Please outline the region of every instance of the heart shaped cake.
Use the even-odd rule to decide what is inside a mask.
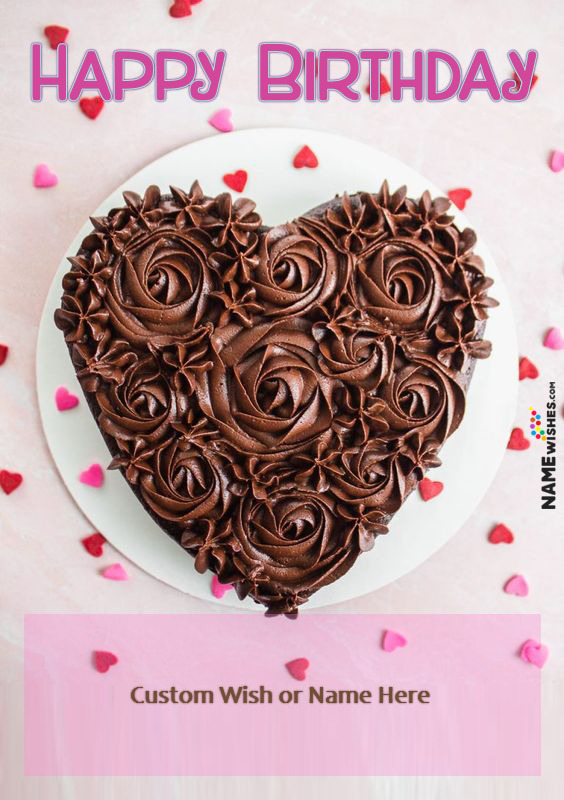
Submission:
[[[194,556],[197,571],[213,570],[221,582],[233,584],[240,598],[249,595],[273,613],[293,614],[318,589],[340,578],[386,529],[391,518],[428,469],[440,465],[439,449],[460,423],[475,359],[487,358],[492,346],[482,338],[488,309],[498,303],[487,295],[493,280],[484,276],[482,260],[472,251],[477,237],[469,228],[461,232],[448,214],[449,200],[424,193],[418,201],[408,198],[404,187],[392,194],[385,182],[378,192],[338,197],[285,225],[264,227],[252,201],[225,194],[208,198],[196,181],[189,192],[174,188],[165,196],[153,185],[141,196],[126,191],[125,206],[96,219],[63,281],[64,297],[54,320],[65,336],[76,373],[113,458],[110,468],[119,468],[147,511],[170,536]]]

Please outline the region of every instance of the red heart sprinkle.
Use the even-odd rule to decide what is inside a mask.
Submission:
[[[515,91],[518,91],[521,87],[521,81],[519,77],[517,76],[515,72],[513,72],[512,77],[513,79],[516,83],[516,87]],[[538,75],[534,74],[531,83],[531,90],[535,85],[538,79]]]
[[[447,192],[448,197],[455,206],[461,210],[465,209],[466,202],[472,195],[471,189],[463,188],[457,188],[459,189],[454,189]]]
[[[488,536],[489,541],[494,544],[504,543],[511,544],[514,540],[514,536],[510,529],[502,523],[498,523],[491,531]]]
[[[176,18],[182,18],[191,15],[191,4],[190,0],[174,0],[173,5],[169,9],[169,13],[171,17]]]
[[[389,82],[385,75],[380,74],[380,96],[388,93],[392,90]],[[370,95],[370,81],[366,86],[366,93]]]
[[[309,668],[310,664],[309,660],[305,658],[299,658],[286,663],[285,666],[290,675],[296,680],[301,681],[306,680],[306,670]]]
[[[87,552],[94,557],[100,557],[103,553],[103,546],[106,541],[105,537],[101,533],[97,532],[81,539],[81,543]]]
[[[380,74],[380,93],[381,95],[389,93],[391,91],[391,87],[389,82],[385,75]]]
[[[233,190],[239,192],[243,191],[247,183],[248,175],[245,170],[238,170],[233,173],[228,173],[223,176],[223,180],[226,185]]]
[[[93,656],[94,666],[97,671],[101,673],[107,673],[110,667],[118,663],[118,658],[113,653],[106,651],[94,651]]]
[[[103,109],[104,105],[104,101],[101,97],[97,96],[95,97],[84,97],[80,99],[79,106],[82,112],[90,119],[96,119]]]
[[[11,493],[20,486],[23,480],[23,476],[18,473],[13,473],[4,469],[0,471],[0,486],[7,496]]]
[[[49,25],[44,28],[44,34],[48,40],[51,48],[56,50],[58,45],[64,43],[69,33],[69,29],[65,27],[57,25]]]
[[[319,162],[314,152],[306,145],[304,145],[295,156],[293,160],[293,166],[298,169],[303,167],[316,168]]]
[[[437,496],[443,491],[444,485],[441,481],[433,481],[428,478],[423,478],[418,485],[420,495],[425,502]]]
[[[527,378],[534,379],[538,378],[539,372],[537,368],[529,359],[525,357],[521,357],[519,363],[519,380],[523,380]]]
[[[1,344],[0,345],[0,366],[1,366],[5,363],[9,350],[8,346]]]
[[[507,449],[516,450],[527,450],[530,446],[530,441],[526,438],[522,429],[517,427],[512,430],[507,446]]]

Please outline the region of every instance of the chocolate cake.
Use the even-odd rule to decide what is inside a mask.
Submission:
[[[477,237],[470,229],[459,231],[448,212],[450,201],[424,193],[419,201],[408,198],[404,187],[392,194],[385,182],[378,192],[338,197],[289,223],[267,229],[251,200],[205,196],[196,181],[188,192],[172,187],[168,195],[151,185],[143,196],[124,192],[125,206],[95,220],[63,281],[64,295],[54,321],[63,332],[80,382],[113,458],[109,468],[119,468],[147,511],[169,535],[194,556],[197,571],[214,571],[221,582],[233,584],[240,598],[249,595],[272,613],[292,614],[318,589],[340,578],[388,527],[391,518],[428,469],[440,465],[439,450],[463,418],[467,388],[475,360],[488,357],[492,346],[482,338],[488,309],[498,303],[487,295],[493,280],[484,276],[482,260],[472,251]]]

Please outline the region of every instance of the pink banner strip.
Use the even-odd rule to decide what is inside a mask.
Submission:
[[[539,615],[361,615],[301,614],[298,620],[228,613],[201,615],[28,615],[25,619],[25,772],[34,776],[165,775],[263,775],[540,776],[540,670],[517,657],[522,641],[541,638]],[[119,659],[103,673],[95,670],[93,651],[112,653]],[[285,664],[303,658],[310,662],[303,681],[293,678]],[[385,630],[400,636],[388,636],[382,647]]]

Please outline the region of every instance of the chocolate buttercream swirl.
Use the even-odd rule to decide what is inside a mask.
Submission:
[[[315,341],[311,335],[309,323],[302,319],[293,319],[286,322],[259,325],[250,330],[229,326],[216,333],[213,344],[212,368],[198,377],[197,394],[202,410],[217,426],[223,436],[241,452],[258,455],[268,454],[274,459],[282,458],[289,452],[306,446],[330,428],[332,417],[332,382],[319,372],[315,351]]]
[[[441,303],[442,277],[440,261],[431,249],[417,240],[400,237],[377,243],[362,254],[358,262],[358,277],[359,281],[358,304],[371,317],[376,321],[380,329],[409,334],[413,331],[425,331],[432,323]]]
[[[178,402],[175,395],[162,375],[154,358],[149,356],[136,361],[124,371],[122,383],[105,384],[96,391],[96,400],[101,412],[98,421],[100,428],[114,439],[118,445],[127,440],[143,439],[147,443],[152,445],[163,440],[170,431],[170,425],[176,419]]]
[[[73,344],[71,353],[77,376],[84,390],[88,392],[95,392],[104,381],[109,384],[122,385],[127,369],[137,362],[138,356],[133,352],[129,343],[124,340],[114,339],[107,332],[93,349],[90,343],[80,342]]]
[[[463,417],[465,405],[464,392],[457,380],[450,376],[433,357],[420,354],[411,361],[397,368],[388,381],[381,386],[378,393],[380,399],[384,401],[381,411],[381,416],[388,426],[387,437],[412,431],[416,431],[426,438],[437,439],[442,442],[455,431]]]
[[[440,465],[439,450],[463,418],[466,391],[476,359],[487,358],[492,346],[482,338],[487,316],[495,305],[473,231],[457,229],[445,198],[408,198],[405,186],[392,193],[385,181],[378,192],[338,197],[277,228],[264,227],[252,201],[225,193],[208,198],[196,181],[188,192],[175,187],[168,196],[152,185],[142,195],[126,191],[123,206],[95,219],[63,282],[64,295],[54,320],[64,333],[75,370],[113,456],[110,467],[120,469],[149,513],[194,557],[197,570],[212,569],[223,583],[233,583],[240,598],[249,595],[273,612],[293,615],[314,591],[341,577],[387,528],[391,518],[427,470]]]
[[[215,248],[221,248],[230,243],[237,247],[247,249],[261,224],[261,218],[255,210],[255,203],[245,198],[240,198],[234,201],[229,193],[217,195],[209,212],[201,221],[201,227],[210,233]]]
[[[365,388],[375,388],[384,380],[393,366],[395,347],[395,339],[391,336],[382,336],[375,330],[358,320],[344,318],[333,320],[327,323],[315,323],[312,332],[318,344],[320,356],[319,365],[322,372],[326,375],[340,380],[346,383],[356,384]]]
[[[339,256],[329,239],[316,234],[313,228],[308,231],[300,230],[296,224],[290,224],[271,229],[262,239],[258,261],[251,283],[255,290],[258,302],[262,305],[265,315],[276,317],[310,313],[315,306],[323,303],[336,289],[339,269]]]
[[[93,341],[98,342],[103,338],[106,331],[109,318],[109,313],[103,304],[103,300],[96,292],[88,291],[82,295],[64,294],[61,307],[55,311],[55,324],[64,332],[67,343],[72,343]]]
[[[354,507],[363,506],[364,508],[377,509],[384,514],[392,514],[399,509],[410,486],[399,463],[399,451],[391,452],[383,440],[374,439],[360,447],[347,449],[341,452],[336,462],[336,468],[331,474],[331,492],[340,500]]]
[[[227,488],[228,480],[225,463],[222,456],[213,446],[201,445],[178,438],[166,444],[156,451],[152,459],[152,472],[140,475],[140,493],[148,507],[160,518],[176,524],[184,524],[191,520],[207,519],[216,520],[225,515],[231,500],[231,495]]]
[[[234,525],[234,533],[240,548],[233,556],[234,565],[247,579],[248,583],[272,611],[292,611],[314,591],[334,581],[350,568],[360,552],[357,539],[351,534],[351,526],[344,522],[335,511],[334,502],[313,492],[294,491],[274,492],[262,501],[248,496],[240,502]]]
[[[107,289],[106,302],[112,324],[119,335],[139,347],[152,343],[169,344],[190,333],[203,321],[213,318],[213,300],[209,296],[214,287],[207,261],[212,249],[208,236],[200,230],[167,228],[162,227],[145,235],[135,237],[127,244],[117,259],[112,277]]]
[[[358,253],[365,249],[370,243],[381,238],[385,237],[385,218],[382,208],[374,201],[373,196],[366,193],[362,193],[351,198],[348,194],[344,193],[341,204],[335,207],[330,205],[325,213],[325,217],[330,227],[335,231],[339,244],[345,252]]]

